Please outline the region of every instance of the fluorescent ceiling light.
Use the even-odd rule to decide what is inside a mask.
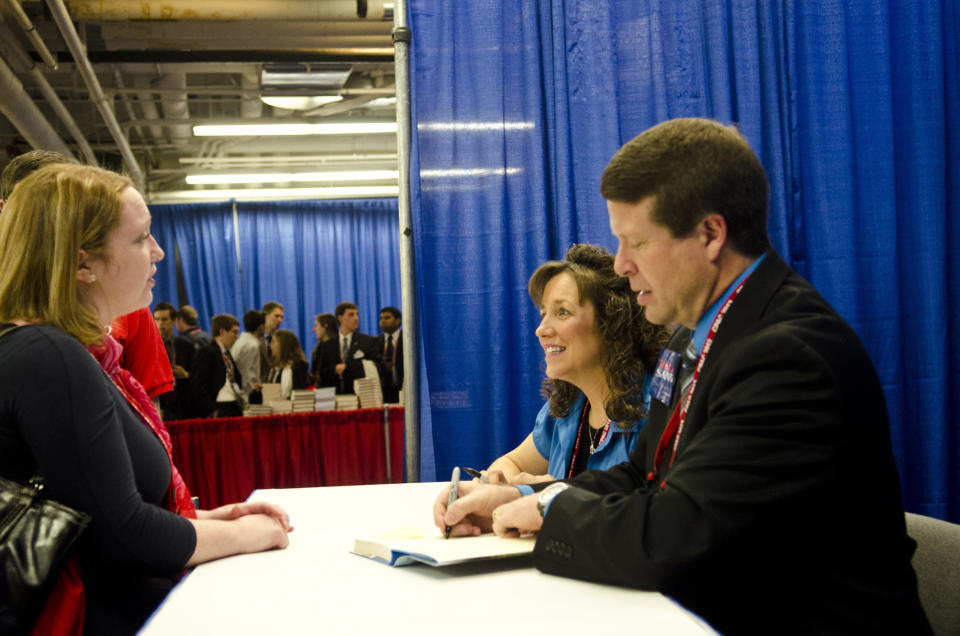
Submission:
[[[153,193],[150,197],[150,203],[158,203],[205,200],[209,201],[242,200],[313,199],[328,199],[397,197],[399,193],[399,186],[395,185],[377,186],[331,187],[297,188],[235,189],[186,190]]]
[[[265,136],[288,135],[325,135],[374,134],[396,133],[397,127],[396,122],[359,122],[355,123],[315,123],[251,124],[219,125],[197,125],[193,127],[194,136]]]
[[[204,174],[186,175],[186,183],[193,185],[263,183],[308,182],[335,182],[396,180],[398,176],[398,170],[371,170],[367,171],[329,172],[274,173],[270,174]]]
[[[521,173],[522,168],[501,167],[497,168],[481,168],[459,169],[454,168],[448,169],[425,169],[420,171],[421,178],[449,178],[470,177],[493,176],[509,176]]]
[[[318,107],[327,104],[337,102],[343,100],[340,95],[295,96],[273,96],[265,95],[260,98],[263,103],[274,107],[289,110],[306,110]]]
[[[486,131],[530,130],[534,128],[534,122],[481,122],[453,121],[451,122],[429,122],[419,123],[417,127],[419,131],[442,132]]]

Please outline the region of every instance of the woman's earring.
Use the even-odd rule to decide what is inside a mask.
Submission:
[[[94,274],[90,274],[89,277],[88,282],[91,283],[92,283],[96,282],[96,275]]]

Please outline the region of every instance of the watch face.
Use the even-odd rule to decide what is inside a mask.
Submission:
[[[569,487],[569,485],[559,481],[558,483],[552,484],[542,491],[538,497],[537,507],[541,516],[543,516],[546,508],[555,496]]]

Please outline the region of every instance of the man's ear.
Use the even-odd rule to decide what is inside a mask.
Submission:
[[[699,224],[698,229],[708,256],[711,260],[716,261],[719,257],[721,251],[727,241],[727,229],[726,222],[722,215],[715,213],[710,213],[701,220]]]

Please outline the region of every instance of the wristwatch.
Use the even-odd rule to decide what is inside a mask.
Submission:
[[[543,519],[546,508],[555,496],[569,488],[569,484],[562,482],[557,482],[552,484],[539,493],[537,504],[537,509]]]

